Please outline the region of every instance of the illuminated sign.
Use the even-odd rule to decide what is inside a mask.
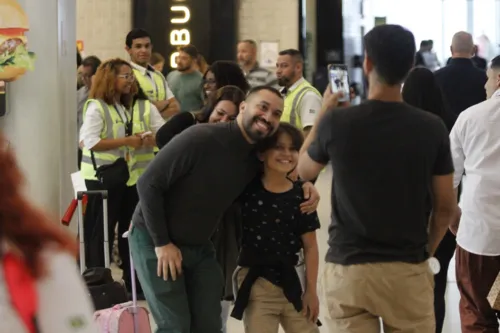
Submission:
[[[79,52],[83,52],[84,50],[84,44],[83,40],[77,40],[77,48]]]
[[[172,17],[170,21],[172,24],[173,28],[170,33],[170,45],[175,48],[191,44],[191,31],[184,26],[190,22],[191,17],[191,13],[189,7],[182,5],[184,6],[171,6],[170,9],[171,15]],[[176,59],[180,52],[176,51],[171,54],[170,59],[170,64],[171,68],[177,68]]]
[[[194,45],[200,54],[204,56],[209,63],[222,59],[234,59],[236,55],[238,16],[234,14],[237,10],[239,1],[229,0],[132,0],[132,27],[143,29],[149,32],[153,46],[153,50],[166,58],[165,66],[166,72],[177,69],[176,59],[179,59],[177,49],[190,45]]]

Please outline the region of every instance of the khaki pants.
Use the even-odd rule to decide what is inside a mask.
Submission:
[[[294,307],[286,298],[283,292],[282,288],[276,286],[263,278],[258,278],[252,287],[248,305],[245,310],[243,318],[245,333],[278,333],[280,323],[286,333],[320,333],[317,325],[307,320],[307,318],[297,311]],[[248,270],[244,267],[238,274],[237,278],[239,287],[244,279]]]
[[[326,299],[327,311],[327,323],[331,333],[381,333],[380,317],[382,320],[385,333],[435,333],[435,322],[433,302],[433,277],[427,262],[416,264],[395,262],[344,266],[330,263],[326,264],[322,282],[322,288]]]

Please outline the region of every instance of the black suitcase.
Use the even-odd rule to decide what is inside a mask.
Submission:
[[[107,191],[85,191],[77,193],[78,207],[78,221],[80,252],[80,270],[83,278],[87,286],[89,294],[94,304],[95,310],[100,310],[113,307],[115,305],[129,301],[127,291],[125,287],[122,283],[113,280],[112,273],[110,266],[109,239],[108,229],[107,202]],[[102,195],[103,203],[104,252],[104,267],[99,267],[87,268],[85,256],[85,244],[83,216],[83,207],[82,200],[84,195],[90,196],[95,195]]]

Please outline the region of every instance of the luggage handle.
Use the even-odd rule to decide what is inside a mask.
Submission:
[[[76,195],[78,203],[78,226],[79,234],[80,256],[80,271],[82,275],[86,268],[85,245],[83,211],[83,206],[82,201],[85,195],[89,196],[94,195],[101,195],[103,202],[103,217],[104,239],[104,251],[105,267],[110,268],[109,238],[108,221],[108,190],[95,190],[91,191],[78,191]]]
[[[134,333],[139,333],[138,322],[137,314],[138,310],[137,305],[137,290],[135,274],[135,269],[131,251],[132,250],[129,250],[130,261],[130,273],[132,292],[132,313],[134,325]],[[130,229],[127,231],[121,236],[124,238],[129,242],[129,249],[130,249],[130,243],[129,239]]]

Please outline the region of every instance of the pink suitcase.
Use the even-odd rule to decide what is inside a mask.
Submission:
[[[133,301],[116,305],[113,307],[95,312],[94,319],[100,329],[100,333],[151,333],[151,326],[149,318],[149,313],[146,308],[137,306],[137,294],[135,280],[135,272],[132,257],[130,254],[132,289],[132,295]],[[128,232],[123,235],[124,239],[128,236]]]

